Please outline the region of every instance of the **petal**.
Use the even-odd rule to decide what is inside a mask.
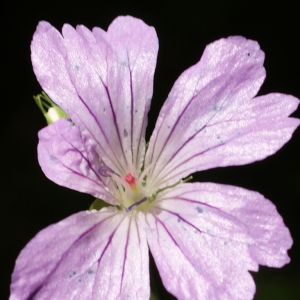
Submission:
[[[147,165],[152,164],[152,168],[149,172],[149,177],[153,180],[152,185],[165,185],[178,180],[196,171],[223,166],[245,164],[262,159],[278,150],[285,143],[290,139],[292,133],[299,124],[299,120],[292,119],[287,117],[297,108],[299,102],[296,98],[287,95],[275,94],[254,98],[263,81],[265,73],[263,66],[264,55],[257,43],[240,37],[232,37],[217,41],[206,48],[200,62],[183,73],[176,82],[168,98],[161,111],[153,134],[151,138],[146,158]]]
[[[139,217],[135,219],[115,210],[104,209],[100,211],[80,212],[64,220],[41,231],[22,251],[17,260],[12,279],[10,300],[35,299],[135,299],[149,299],[150,294],[148,262],[148,250],[145,233],[138,230]]]
[[[149,246],[166,289],[180,299],[252,299],[255,291],[254,281],[247,270],[257,271],[258,264],[276,267],[280,267],[289,262],[287,251],[291,246],[292,240],[289,232],[273,204],[258,193],[235,187],[208,183],[196,183],[192,184],[182,184],[168,191],[155,203],[151,214],[146,214],[146,221],[148,225],[147,238]]]
[[[39,132],[38,157],[39,163],[43,171],[48,178],[58,184],[78,191],[91,194],[96,197],[104,200],[112,204],[116,204],[113,198],[105,188],[108,178],[102,178],[97,171],[101,164],[98,156],[89,142],[81,133],[77,126],[72,124],[68,119],[61,119],[56,122],[46,127]]]
[[[149,109],[153,86],[153,78],[158,48],[158,42],[154,28],[148,26],[140,20],[130,17],[118,17],[110,26],[107,33],[99,28],[94,28],[93,33],[83,26],[78,26],[76,30],[66,23],[63,28],[63,36],[49,24],[45,22],[40,23],[34,35],[31,47],[32,51],[32,61],[35,73],[42,87],[54,102],[61,106],[85,135],[96,145],[96,149],[105,163],[117,172],[125,173],[129,164],[141,165],[145,144],[144,138],[147,121],[146,117]]]

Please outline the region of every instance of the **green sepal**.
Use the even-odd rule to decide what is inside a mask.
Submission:
[[[91,205],[89,209],[89,210],[93,210],[93,209],[97,210],[101,210],[104,207],[112,206],[103,200],[101,199],[99,199],[97,198]]]
[[[42,91],[42,93],[38,95],[33,97],[36,103],[42,112],[44,116],[46,119],[48,125],[53,123],[59,119],[64,118],[70,119],[70,117],[57,105],[50,99],[46,93]]]

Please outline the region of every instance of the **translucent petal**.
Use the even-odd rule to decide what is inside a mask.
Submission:
[[[248,270],[258,271],[258,264],[276,267],[280,267],[289,262],[287,251],[291,246],[292,240],[289,232],[273,204],[258,193],[235,187],[206,183],[195,183],[193,184],[182,184],[168,191],[156,202],[151,214],[146,214],[146,221],[149,227],[147,231],[147,240],[165,287],[179,299],[248,299],[252,299],[255,291],[255,286]]]
[[[253,99],[262,83],[265,75],[263,65],[264,55],[257,43],[240,37],[232,37],[227,39],[223,39],[207,46],[200,61],[181,75],[174,85],[161,111],[147,151],[146,161],[147,165],[152,164],[149,176],[153,186],[170,184],[194,172],[215,167],[244,164],[262,159],[275,152],[290,139],[292,133],[299,124],[299,120],[292,119],[287,117],[297,108],[299,100],[289,95],[273,94]]]
[[[46,127],[39,132],[38,159],[41,167],[46,176],[51,180],[60,185],[82,192],[91,194],[96,197],[104,200],[112,204],[117,204],[111,195],[109,190],[105,187],[109,179],[103,177],[98,173],[98,169],[101,165],[101,161],[91,145],[89,143],[88,139],[83,136],[76,125],[72,125],[70,121],[66,119],[61,119],[56,122]]]
[[[139,218],[134,219],[116,210],[104,209],[100,211],[81,212],[71,216],[64,220],[41,231],[22,251],[17,260],[12,279],[10,300],[35,299],[83,299],[87,300],[98,299],[149,299],[150,295],[148,262],[148,248],[144,232],[139,231],[137,225],[140,221]]]
[[[78,26],[76,30],[66,23],[63,28],[63,36],[47,22],[40,22],[34,35],[31,47],[33,67],[38,80],[51,99],[63,108],[82,132],[95,146],[104,163],[120,174],[126,173],[128,163],[140,166],[145,144],[144,137],[147,120],[146,116],[149,109],[153,86],[153,78],[158,48],[158,42],[154,28],[148,26],[140,20],[130,17],[119,17],[110,26],[107,33],[99,28],[94,28],[93,33],[83,26]]]

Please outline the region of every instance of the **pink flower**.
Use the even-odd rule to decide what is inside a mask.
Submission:
[[[39,131],[38,160],[46,176],[58,184],[101,198],[113,206],[99,210],[80,212],[43,230],[23,249],[17,260],[12,279],[10,299],[150,299],[148,247],[153,255],[165,288],[179,299],[251,299],[255,292],[255,285],[249,271],[258,271],[258,264],[279,268],[290,261],[286,251],[292,246],[292,239],[274,205],[260,194],[237,187],[210,183],[185,183],[181,179],[194,172],[216,167],[245,164],[260,160],[274,153],[289,140],[300,120],[287,117],[298,107],[299,100],[292,96],[275,93],[254,98],[265,78],[264,55],[256,42],[240,37],[231,37],[219,40],[207,46],[200,61],[182,74],[175,83],[160,113],[148,146],[145,142],[145,131],[152,94],[158,44],[155,30],[137,19],[130,17],[117,17],[106,32],[97,27],[91,31],[81,25],[75,29],[66,23],[61,34],[47,22],[40,22],[34,35],[31,47],[33,67],[38,80],[48,96],[65,111],[72,120],[61,119]]]

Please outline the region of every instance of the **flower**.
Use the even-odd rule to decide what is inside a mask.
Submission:
[[[207,46],[200,61],[182,74],[175,83],[161,110],[148,146],[145,142],[145,131],[152,92],[158,45],[155,29],[132,17],[117,17],[106,32],[97,27],[91,31],[81,25],[74,28],[67,24],[63,26],[62,35],[47,22],[40,22],[34,35],[31,47],[33,68],[44,91],[71,119],[61,118],[39,132],[38,160],[46,176],[58,184],[101,198],[112,206],[105,208],[77,213],[43,230],[27,244],[19,256],[12,276],[11,299],[150,299],[148,248],[150,249],[166,289],[179,299],[251,299],[255,292],[255,285],[249,271],[258,271],[258,264],[279,268],[290,261],[286,251],[292,246],[292,239],[274,205],[258,193],[236,187],[211,183],[189,183],[182,179],[194,172],[216,167],[245,164],[260,160],[274,153],[288,141],[300,121],[289,117],[300,101],[292,96],[277,93],[255,97],[265,77],[264,54],[256,42],[237,36],[219,40]]]

